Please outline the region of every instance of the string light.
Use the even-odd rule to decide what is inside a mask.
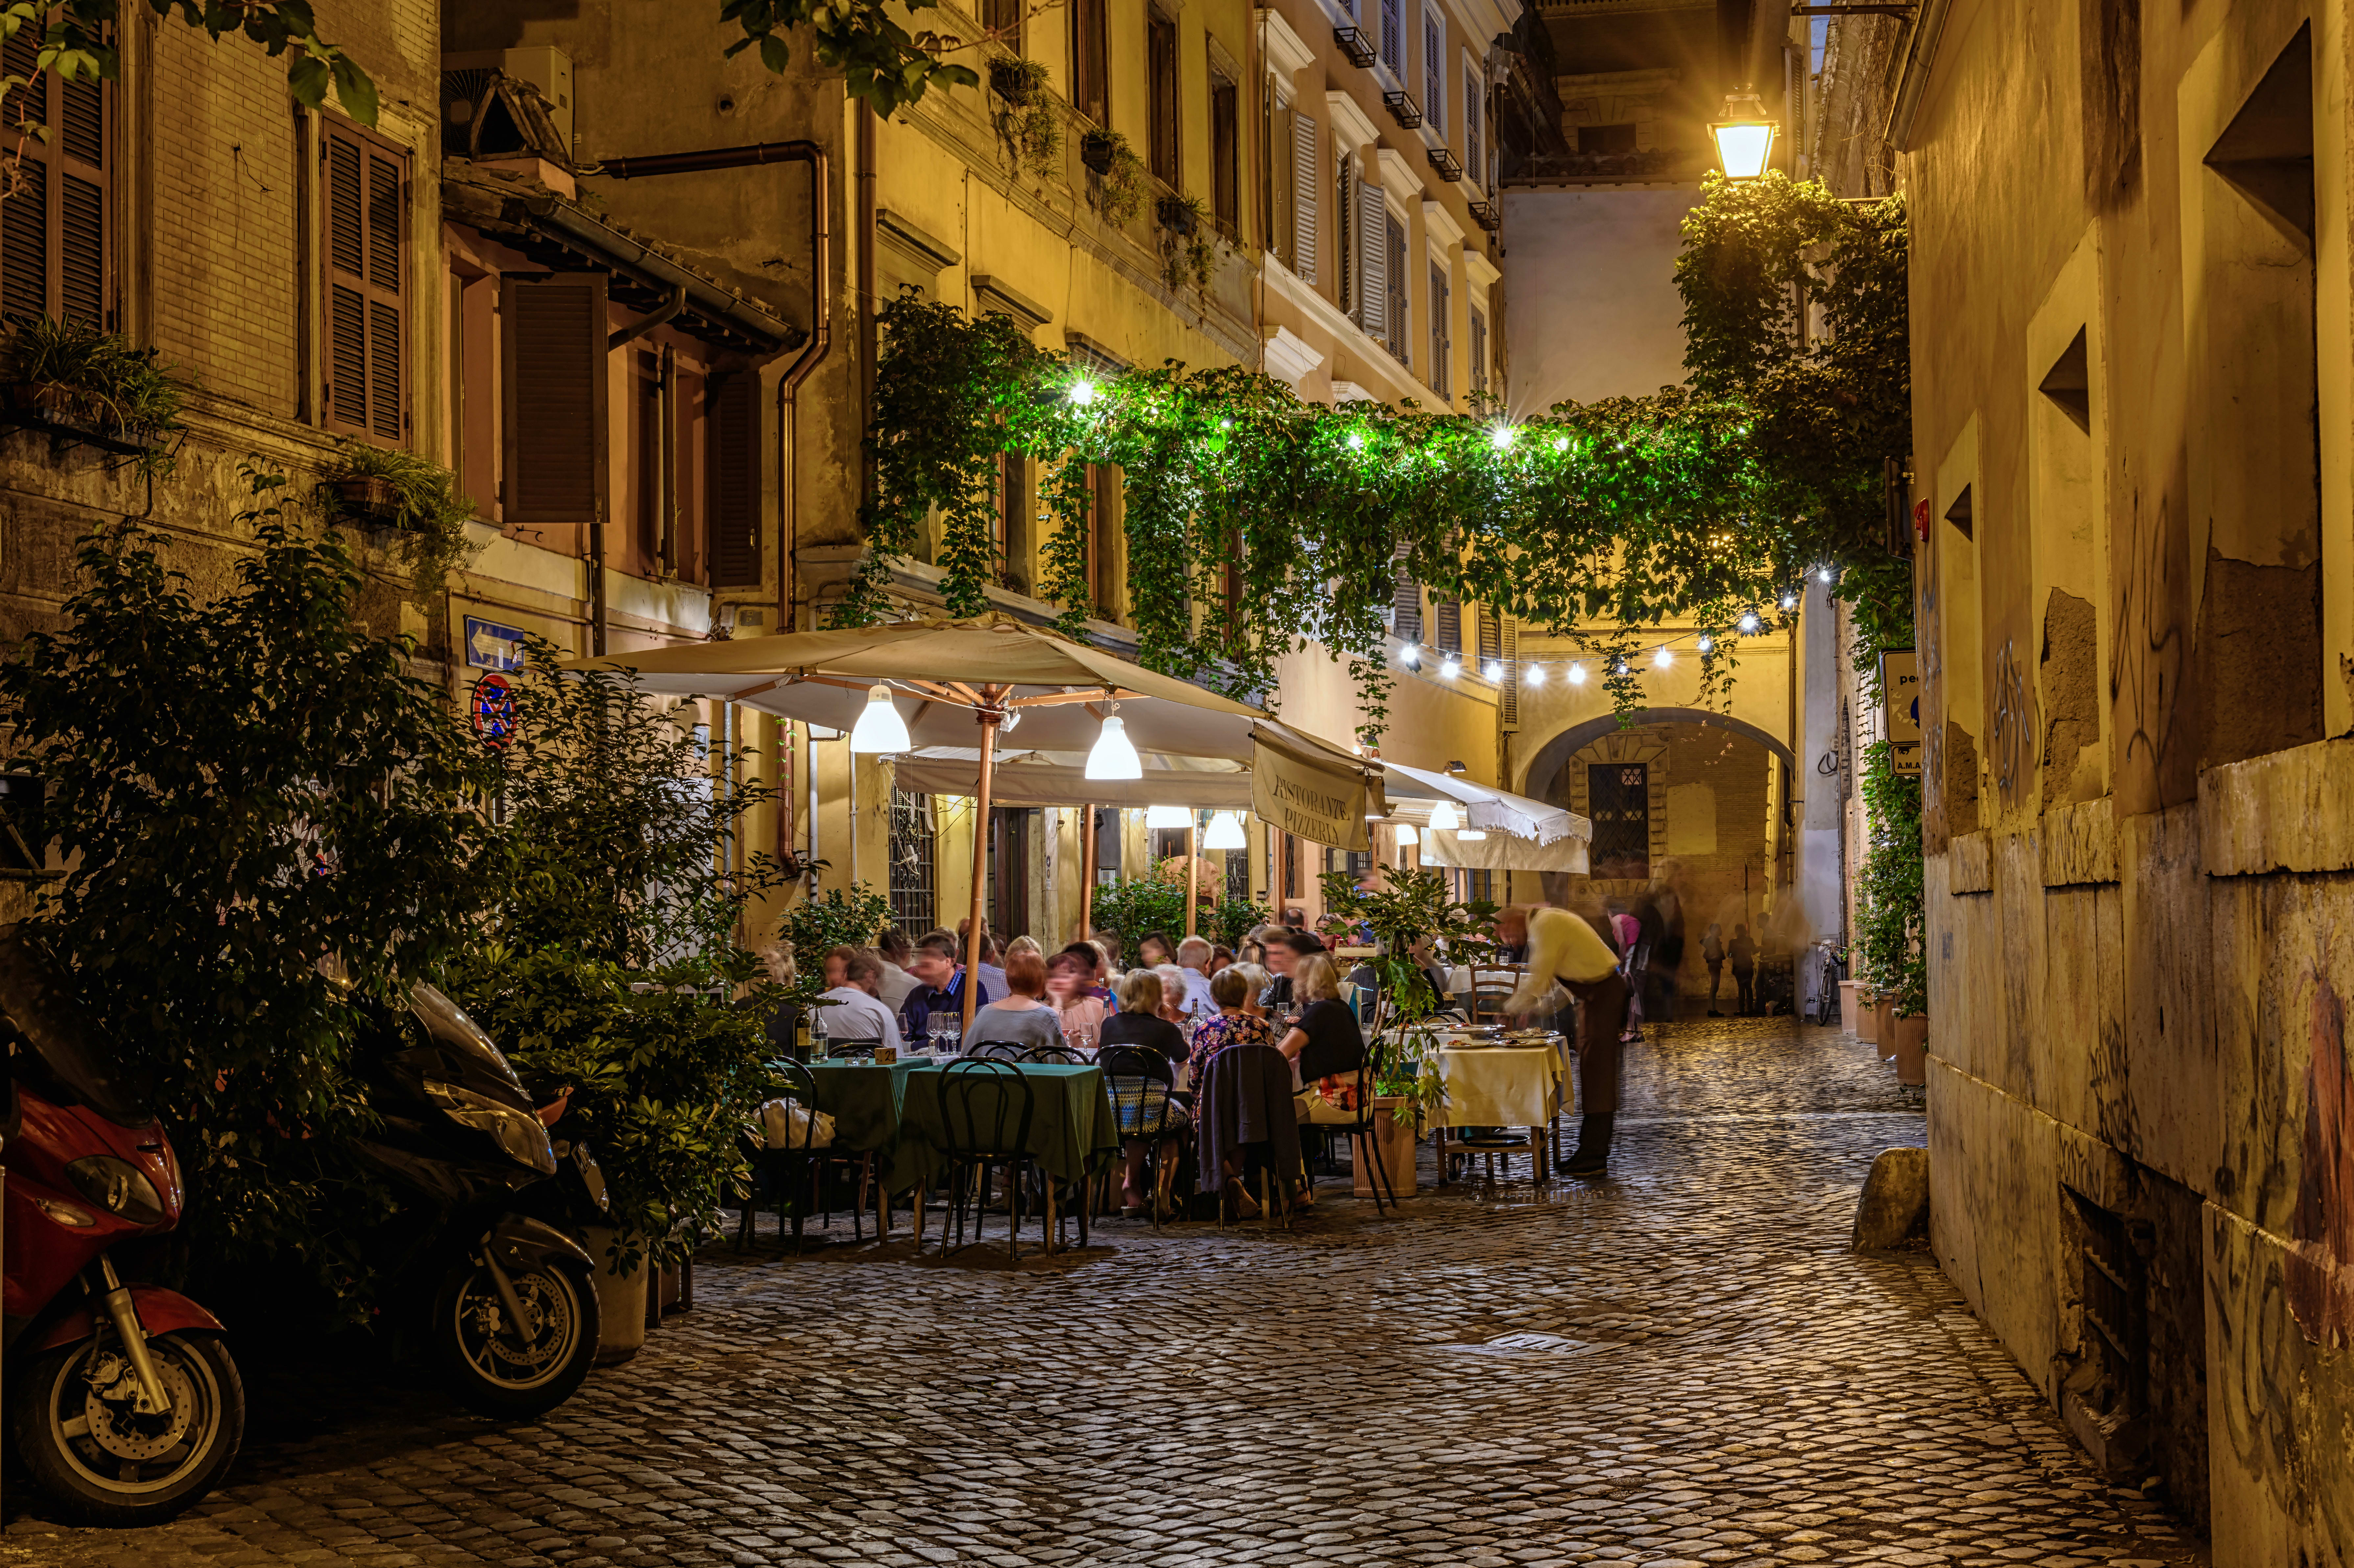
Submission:
[[[1351,450],[1362,450],[1363,443],[1362,433],[1352,431],[1346,439],[1346,444]]]
[[[1588,676],[1582,662],[1574,662],[1567,667],[1566,677],[1569,683],[1575,685],[1583,684]]]
[[[1081,378],[1074,383],[1069,393],[1070,401],[1076,406],[1084,408],[1089,406],[1095,401],[1097,389],[1090,379]]]
[[[1556,437],[1552,443],[1553,449],[1556,453],[1564,452],[1570,444],[1567,437]]]
[[[1627,676],[1630,672],[1630,668],[1627,662],[1621,660],[1616,666],[1615,673],[1619,676]]]
[[[1456,659],[1448,658],[1441,667],[1441,673],[1444,678],[1450,680],[1457,678],[1460,673],[1460,664]]]
[[[1543,685],[1544,679],[1544,673],[1542,664],[1530,664],[1522,674],[1525,683],[1532,686]]]
[[[1490,662],[1484,671],[1486,678],[1491,682],[1500,683],[1503,677],[1503,668],[1500,662]]]
[[[1231,431],[1234,428],[1234,420],[1230,418],[1221,418],[1219,426],[1221,430]]]
[[[1787,611],[1796,608],[1797,599],[1796,594],[1787,593],[1781,599],[1779,602],[1781,609]]]
[[[1697,646],[1699,652],[1703,654],[1708,653],[1712,651],[1713,645],[1712,638],[1703,633],[1698,640]]]
[[[1753,611],[1744,613],[1738,623],[1739,630],[1745,634],[1754,634],[1758,630],[1761,623],[1757,615]]]
[[[1827,584],[1832,582],[1834,576],[1832,568],[1829,566],[1825,566],[1819,568],[1818,575],[1820,581]]]
[[[1655,652],[1654,662],[1658,668],[1664,669],[1669,668],[1672,662],[1672,656],[1669,648],[1664,643]]]
[[[1514,443],[1516,433],[1511,425],[1498,425],[1491,433],[1491,444],[1494,450],[1500,452],[1509,450]]]
[[[1402,647],[1399,655],[1402,662],[1409,667],[1417,667],[1421,657],[1417,644],[1406,641]]]

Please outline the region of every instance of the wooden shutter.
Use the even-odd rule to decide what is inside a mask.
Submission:
[[[1500,694],[1500,722],[1506,730],[1517,730],[1519,726],[1518,699],[1519,694],[1518,625],[1516,618],[1509,614],[1500,616],[1501,654],[1504,674]]]
[[[0,56],[0,70],[31,79],[9,99],[9,119],[24,118],[48,129],[48,139],[28,134],[10,141],[21,156],[19,188],[0,204],[0,313],[16,321],[51,316],[111,330],[111,264],[107,192],[111,101],[106,84],[87,80],[63,82],[52,72],[36,75],[43,30],[26,25],[9,38]]]
[[[1461,628],[1461,601],[1454,596],[1434,596],[1435,626],[1433,641],[1436,647],[1447,653],[1459,654],[1462,651]]]
[[[1394,76],[1404,79],[1405,71],[1403,0],[1382,0],[1382,21],[1381,58]]]
[[[1293,237],[1296,258],[1293,269],[1296,275],[1312,286],[1318,277],[1318,196],[1319,188],[1318,123],[1303,112],[1295,116],[1292,127],[1293,172],[1295,190]]]
[[[1422,105],[1426,123],[1445,141],[1445,118],[1443,103],[1444,62],[1444,24],[1437,6],[1426,0],[1423,9],[1426,102]]]
[[[1480,76],[1467,64],[1465,74],[1464,113],[1466,154],[1466,168],[1473,183],[1484,192],[1487,185],[1483,132],[1484,99]]]
[[[408,371],[405,354],[405,272],[407,264],[408,161],[405,151],[358,128],[322,119],[323,210],[324,215],[326,408],[328,428],[397,445],[408,440]]]
[[[1382,341],[1387,340],[1389,291],[1387,270],[1389,217],[1382,187],[1377,184],[1363,183],[1356,196],[1359,222],[1358,322],[1368,335]]]
[[[1400,545],[1394,551],[1393,596],[1394,632],[1401,641],[1419,643],[1424,636],[1421,587],[1410,574],[1405,546]]]
[[[1450,344],[1448,333],[1451,302],[1447,272],[1441,264],[1434,260],[1430,265],[1429,324],[1430,366],[1427,379],[1432,388],[1444,396],[1450,396]]]
[[[1403,363],[1409,362],[1410,347],[1407,335],[1411,315],[1408,308],[1410,280],[1404,228],[1384,207],[1383,216],[1387,260],[1384,275],[1390,291],[1386,332],[1383,334],[1393,354]]]
[[[1299,113],[1278,98],[1271,80],[1267,90],[1267,132],[1266,145],[1267,161],[1267,199],[1264,216],[1268,246],[1280,262],[1298,275],[1297,214],[1299,193],[1299,166],[1294,147]]]
[[[1148,38],[1149,135],[1148,160],[1150,174],[1174,189],[1182,185],[1180,164],[1179,93],[1176,24],[1156,9],[1147,8]]]
[[[760,545],[760,422],[758,376],[739,373],[711,383],[708,393],[710,547],[715,588],[758,588],[763,580]]]
[[[504,372],[504,522],[510,525],[593,525],[602,519],[607,461],[606,281],[602,274],[577,273],[502,279]]]

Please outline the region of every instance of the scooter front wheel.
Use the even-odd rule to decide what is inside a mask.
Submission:
[[[555,1256],[506,1271],[523,1317],[515,1320],[487,1263],[473,1260],[451,1270],[436,1295],[431,1340],[452,1393],[461,1403],[482,1414],[508,1418],[531,1418],[559,1406],[577,1391],[589,1372],[599,1340],[599,1308],[589,1267],[575,1257]]]
[[[13,1432],[19,1454],[37,1482],[71,1521],[89,1526],[126,1527],[155,1524],[174,1517],[217,1485],[240,1447],[245,1414],[244,1392],[235,1363],[216,1334],[172,1332],[151,1337],[147,1346],[170,1407],[162,1411],[144,1409],[143,1390],[128,1356],[109,1330],[98,1336],[33,1356],[9,1390]]]

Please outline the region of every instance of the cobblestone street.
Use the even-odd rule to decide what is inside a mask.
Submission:
[[[305,1436],[261,1425],[224,1491],[171,1528],[141,1535],[60,1531],[13,1489],[0,1562],[55,1564],[547,1563],[1410,1564],[1638,1563],[2158,1564],[2197,1561],[2155,1505],[2102,1486],[2042,1402],[1922,1253],[1856,1256],[1844,1250],[1857,1191],[1876,1150],[1923,1142],[1922,1100],[1851,1039],[1782,1021],[1694,1022],[1629,1054],[1629,1096],[1609,1181],[1430,1190],[1386,1222],[1328,1181],[1321,1208],[1289,1233],[1108,1223],[1089,1252],[1007,1270],[996,1247],[940,1262],[846,1240],[796,1260],[715,1247],[698,1267],[696,1305],[542,1425],[504,1428],[460,1414],[430,1393],[382,1390]]]

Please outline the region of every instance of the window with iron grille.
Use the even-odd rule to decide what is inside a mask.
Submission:
[[[936,832],[930,796],[893,789],[888,842],[890,912],[894,925],[912,940],[938,927],[934,874]]]
[[[22,26],[0,50],[0,70],[27,81],[9,97],[8,120],[46,127],[48,134],[11,137],[10,152],[18,160],[16,187],[0,206],[0,313],[17,322],[49,316],[106,329],[112,327],[108,178],[111,153],[112,97],[108,84],[88,79],[67,81],[37,66],[45,31],[40,26]]]
[[[403,443],[408,437],[404,313],[408,156],[403,148],[360,128],[323,117],[322,147],[327,426],[386,443]]]

